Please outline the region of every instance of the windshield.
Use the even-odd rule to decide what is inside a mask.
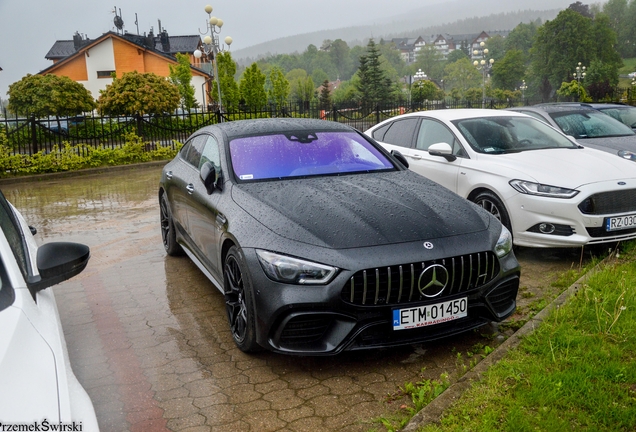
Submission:
[[[356,132],[317,132],[299,131],[292,133],[287,132],[278,134],[243,137],[234,139],[229,144],[232,167],[237,177],[244,181],[341,174],[396,169],[391,161],[381,152]]]
[[[558,113],[550,113],[551,116],[565,134],[570,135],[577,139],[606,137],[634,135],[634,132],[629,127],[624,124],[601,112],[591,111],[585,111]]]
[[[459,130],[474,150],[480,153],[499,154],[551,148],[578,148],[569,139],[543,122],[531,117],[521,117],[501,116],[455,120],[453,123]]]
[[[612,107],[610,108],[599,108],[602,112],[632,128],[636,128],[636,108],[632,107]]]

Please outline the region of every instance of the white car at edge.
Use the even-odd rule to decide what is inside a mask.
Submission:
[[[62,328],[53,292],[49,287],[75,276],[84,269],[89,259],[90,252],[88,247],[79,243],[51,242],[38,247],[30,228],[19,213],[0,192],[0,326],[0,387],[0,422],[3,427],[13,427],[17,430],[37,430],[17,428],[38,426],[41,430],[79,430],[92,432],[99,430],[92,402],[72,371]],[[59,429],[61,424],[67,429]]]
[[[389,151],[397,150],[405,157],[410,169],[433,180],[490,211],[511,230],[515,245],[534,247],[570,247],[626,240],[636,238],[636,165],[632,162],[601,151],[582,147],[560,132],[540,121],[527,115],[509,111],[476,109],[451,109],[411,113],[391,118],[369,129],[365,133],[379,142]]]

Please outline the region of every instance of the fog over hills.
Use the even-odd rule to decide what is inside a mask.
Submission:
[[[382,22],[356,22],[355,15],[351,19],[355,26],[318,31],[274,39],[232,52],[233,58],[241,64],[248,64],[257,59],[269,55],[302,52],[311,44],[320,47],[325,39],[342,39],[351,46],[366,44],[369,38],[373,37],[377,42],[381,39],[390,39],[394,37],[413,37],[444,33],[456,34],[475,33],[482,31],[511,30],[520,23],[533,21],[540,19],[542,23],[555,17],[563,9],[568,7],[574,1],[570,0],[515,0],[511,1],[489,0],[456,0],[456,1],[440,3],[399,13],[388,17]]]

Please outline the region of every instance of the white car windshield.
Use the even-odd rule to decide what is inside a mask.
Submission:
[[[396,169],[391,161],[368,141],[354,132],[319,132],[300,131],[292,133],[251,136],[233,139],[229,144],[232,166],[238,180],[247,181],[309,176],[334,175]]]
[[[478,153],[499,154],[551,148],[577,148],[577,146],[566,137],[546,124],[536,119],[528,117],[520,117],[503,116],[499,117],[489,117],[454,120],[452,123],[456,126],[473,149]]]

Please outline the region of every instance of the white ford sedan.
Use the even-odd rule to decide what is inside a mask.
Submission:
[[[0,329],[0,422],[5,430],[71,430],[98,431],[98,426],[92,402],[72,371],[60,319],[52,289],[47,288],[75,276],[85,268],[89,259],[90,249],[83,244],[62,242],[51,242],[38,247],[32,233],[34,229],[29,227],[20,214],[5,198],[0,191]]]
[[[636,167],[633,162],[619,158],[609,153],[582,147],[563,134],[542,122],[524,114],[508,111],[476,109],[450,109],[412,113],[395,117],[378,124],[365,132],[390,151],[397,151],[403,155],[412,170],[433,180],[491,212],[512,231],[515,245],[534,247],[571,247],[636,238]]]

